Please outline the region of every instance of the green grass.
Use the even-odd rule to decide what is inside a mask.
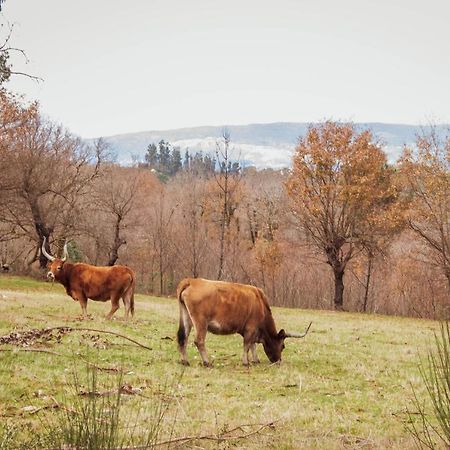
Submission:
[[[66,356],[17,351],[0,353],[0,421],[13,420],[15,424],[25,424],[28,430],[39,432],[42,422],[38,417],[52,412],[25,413],[23,408],[30,405],[46,406],[52,397],[61,402],[65,399],[72,370],[83,371],[86,358],[103,367],[124,367],[124,382],[141,389],[146,399],[165,391],[168,383],[173,393],[170,411],[166,416],[167,426],[166,437],[172,437],[215,434],[222,430],[250,424],[265,424],[273,421],[275,425],[245,439],[220,442],[219,447],[291,449],[298,448],[336,449],[341,448],[414,448],[414,441],[403,425],[408,418],[406,409],[414,409],[411,385],[420,399],[427,398],[417,367],[419,354],[424,354],[433,341],[433,332],[439,329],[438,322],[381,316],[292,309],[272,308],[277,327],[301,332],[311,320],[313,324],[307,338],[287,340],[282,363],[278,365],[270,365],[260,345],[258,351],[262,363],[246,368],[241,365],[242,340],[240,336],[215,336],[208,333],[207,348],[215,366],[211,369],[203,368],[191,334],[189,349],[190,367],[184,369],[180,364],[175,338],[178,324],[178,306],[176,300],[139,295],[136,299],[136,319],[128,324],[123,321],[123,306],[109,323],[102,318],[109,309],[109,303],[88,301],[88,311],[92,316],[91,320],[80,322],[77,318],[81,312],[79,305],[66,295],[62,286],[22,278],[2,275],[0,279],[0,336],[12,331],[55,326],[87,327],[113,331],[135,339],[153,349],[146,350],[117,337],[100,334],[97,343],[92,337],[95,333],[69,333],[59,343],[41,344],[40,348],[50,350]],[[130,416],[138,406],[137,396],[126,396],[123,406]],[[216,448],[218,443],[202,440],[200,447]],[[240,434],[256,429],[241,427]],[[11,349],[11,345],[1,345],[0,349]]]

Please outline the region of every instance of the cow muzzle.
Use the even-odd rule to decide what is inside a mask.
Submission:
[[[47,278],[48,280],[53,282],[55,280],[55,276],[54,276],[53,272],[49,271],[47,274]]]

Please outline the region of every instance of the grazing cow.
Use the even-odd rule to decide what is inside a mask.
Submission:
[[[83,317],[87,316],[87,300],[91,299],[95,301],[106,301],[111,300],[111,309],[105,318],[110,319],[119,307],[120,298],[122,298],[125,308],[125,319],[128,319],[129,313],[134,316],[134,305],[135,275],[132,269],[126,266],[97,266],[81,263],[74,264],[66,262],[67,256],[67,242],[64,247],[64,256],[61,258],[57,258],[49,254],[45,249],[45,236],[42,246],[42,253],[49,260],[47,278],[53,281],[56,280],[64,286],[68,295],[80,303],[82,309]]]
[[[281,360],[281,354],[284,348],[284,340],[288,337],[305,337],[311,324],[304,334],[286,333],[283,329],[277,332],[268,302],[262,290],[253,286],[227,282],[187,278],[180,282],[177,289],[180,311],[180,319],[177,339],[183,365],[189,365],[186,354],[187,340],[193,324],[196,331],[195,343],[205,366],[210,365],[205,346],[205,339],[207,331],[217,334],[225,335],[237,333],[243,336],[244,351],[241,362],[247,367],[248,363],[248,353],[251,349],[253,363],[259,363],[256,351],[256,343],[262,343],[265,352],[269,360],[273,363]]]

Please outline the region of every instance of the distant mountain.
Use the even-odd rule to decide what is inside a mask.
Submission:
[[[293,152],[299,137],[305,135],[309,123],[292,123],[282,122],[280,123],[219,126],[209,126],[158,131],[148,131],[104,137],[120,163],[129,164],[135,158],[143,160],[146,149],[150,143],[156,143],[163,139],[180,148],[183,155],[187,148],[191,154],[200,151],[207,153],[215,153],[217,141],[222,137],[224,130],[229,131],[231,138],[232,158],[240,161],[247,166],[252,165],[258,168],[280,168],[290,166]],[[371,123],[359,123],[354,125],[359,129],[371,129],[376,137],[383,142],[389,161],[394,162],[400,154],[404,144],[414,144],[417,133],[421,132],[422,128],[418,126],[399,124]],[[448,125],[438,125],[438,133],[443,133],[448,129]]]

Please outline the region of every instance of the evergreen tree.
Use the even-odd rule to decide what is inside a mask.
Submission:
[[[163,140],[162,140],[158,143],[159,151],[159,170],[165,174],[169,174],[170,172],[171,154],[170,156],[171,150],[171,145],[167,142]]]
[[[159,164],[159,159],[158,150],[155,144],[151,143],[147,148],[147,151],[145,155],[145,160],[148,165],[149,168],[157,169]]]
[[[170,166],[170,173],[171,175],[175,175],[182,167],[182,163],[181,152],[179,147],[175,147],[172,151],[170,161],[171,159]]]
[[[216,164],[216,159],[210,155],[208,154],[206,154],[204,160],[204,170],[205,174],[210,174],[214,173]]]
[[[188,171],[190,170],[191,162],[191,157],[188,149],[186,149],[184,157],[183,165],[183,169],[184,171]]]

